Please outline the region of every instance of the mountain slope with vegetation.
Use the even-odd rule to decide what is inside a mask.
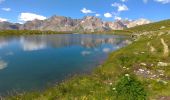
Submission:
[[[0,30],[0,36],[10,36],[15,35],[13,36],[18,35],[35,35],[48,34],[67,34],[71,32],[63,32],[51,31],[47,31],[33,30]]]
[[[145,32],[150,32],[161,31],[170,30],[170,19],[166,20],[161,21],[148,24],[142,25],[137,26],[122,30],[116,30],[111,32],[115,32],[119,34],[119,33],[122,34],[120,33],[129,35],[132,34],[139,34]]]
[[[131,32],[140,32],[153,31],[165,30],[170,29],[170,20],[165,20],[163,21],[157,22],[143,25],[137,26],[127,29],[124,29]]]
[[[100,66],[90,75],[80,76],[76,76],[71,79],[64,82],[58,85],[48,89],[44,91],[35,92],[23,93],[13,96],[7,97],[6,100],[52,100],[56,99],[63,100],[76,100],[74,99],[81,100],[101,99],[116,100],[169,100],[170,98],[170,39],[170,29],[168,28],[169,24],[169,20],[160,22],[146,25],[139,27],[132,28],[127,30],[131,31],[131,33],[135,32],[139,32],[139,38],[135,39],[130,45],[112,53],[110,55],[104,64]],[[166,27],[160,30],[161,26],[165,26]],[[147,28],[151,26],[153,28]]]

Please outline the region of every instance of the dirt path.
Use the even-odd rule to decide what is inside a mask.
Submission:
[[[165,42],[163,38],[161,38],[161,42],[163,46],[163,54],[164,52],[163,56],[165,57],[168,57],[169,55],[169,50],[168,46]]]

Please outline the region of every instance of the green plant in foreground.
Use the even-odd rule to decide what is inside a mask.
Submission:
[[[115,92],[116,92],[116,96],[117,100],[146,100],[147,94],[141,82],[139,81],[134,77],[129,75],[130,74],[126,74],[122,76],[116,85]]]

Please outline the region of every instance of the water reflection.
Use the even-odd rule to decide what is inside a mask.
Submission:
[[[49,47],[53,47],[57,48],[64,47],[77,46],[81,46],[87,48],[95,48],[102,45],[103,44],[112,44],[121,46],[125,45],[127,45],[123,42],[124,38],[110,36],[98,36],[90,35],[72,34],[67,34],[65,35],[55,35],[51,36],[47,35],[35,36],[24,36],[20,37],[20,42],[23,50],[26,51],[33,51],[38,50],[45,49]],[[104,47],[103,52],[108,52],[110,51],[109,48],[105,48]],[[89,52],[82,52],[83,55],[89,54]]]
[[[83,51],[82,50],[81,55],[85,56],[91,54],[91,52],[89,51]]]
[[[0,60],[0,70],[2,70],[6,68],[8,63],[2,60]]]
[[[126,37],[110,35],[95,35],[73,34],[65,34],[61,35],[40,35],[18,36],[0,37],[0,94],[5,93],[12,90],[12,89],[17,90],[25,91],[35,89],[41,89],[45,87],[49,84],[54,84],[52,83],[60,82],[65,79],[71,75],[86,73],[92,71],[94,68],[103,63],[103,62],[107,57],[108,53],[124,46],[129,43]]]
[[[8,43],[8,42],[6,38],[2,37],[0,37],[0,49],[1,49],[9,44]]]
[[[103,48],[103,52],[107,53],[111,51],[111,49],[109,48]]]
[[[7,56],[11,56],[15,54],[11,51],[7,52],[5,55]]]
[[[32,36],[26,37],[22,36],[20,39],[20,42],[23,50],[26,51],[33,51],[37,50],[44,49],[47,47],[46,41],[43,39],[45,39],[43,35],[42,37],[40,36]]]

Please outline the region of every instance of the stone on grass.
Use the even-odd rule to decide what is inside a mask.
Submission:
[[[148,65],[145,63],[140,63],[140,65],[144,66]]]
[[[168,63],[162,62],[158,62],[157,66],[161,67],[165,67],[168,66]]]

